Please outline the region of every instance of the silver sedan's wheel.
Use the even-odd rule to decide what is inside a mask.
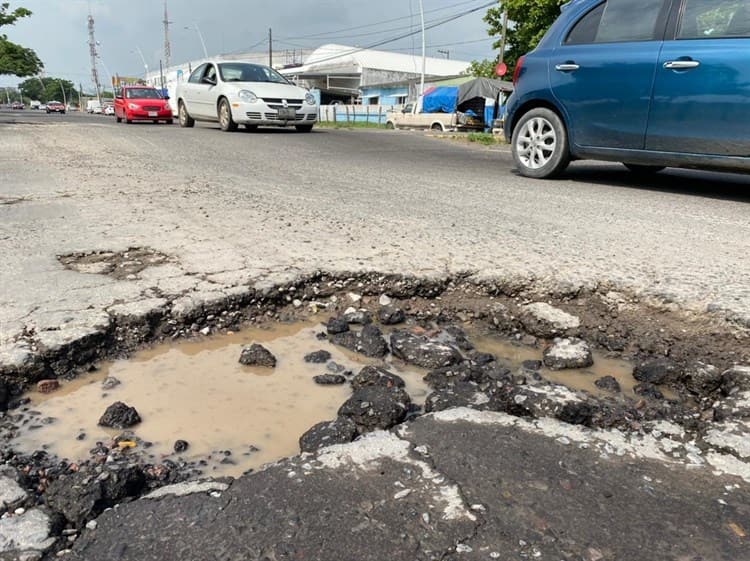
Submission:
[[[523,115],[514,130],[512,141],[512,149],[514,160],[521,174],[525,176],[537,178],[549,178],[560,174],[567,166],[570,160],[566,130],[564,124],[557,114],[547,108],[535,108]]]
[[[190,116],[187,110],[183,101],[180,101],[178,107],[178,118],[180,126],[189,128],[194,126],[195,122]]]
[[[227,99],[222,99],[219,104],[219,120],[220,126],[223,131],[233,131],[237,130],[238,126],[233,120],[231,112],[231,108]]]

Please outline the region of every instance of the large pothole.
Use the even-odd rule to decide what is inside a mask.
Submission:
[[[444,383],[434,381],[436,369],[421,368],[389,354],[382,358],[370,358],[332,343],[326,336],[325,325],[310,322],[280,323],[189,341],[163,344],[137,353],[131,359],[102,363],[96,371],[62,383],[60,388],[52,392],[33,391],[23,396],[31,401],[16,416],[20,429],[10,444],[19,451],[30,455],[39,450],[79,465],[102,453],[102,445],[154,465],[168,459],[188,469],[192,475],[236,476],[299,452],[299,438],[314,424],[336,418],[340,406],[351,394],[350,380],[367,364],[382,367],[402,378],[413,405],[411,414],[423,411],[426,396],[432,391],[430,384],[441,390]],[[495,336],[469,332],[466,343],[499,367],[499,371],[533,385],[558,384],[599,397],[615,398],[622,402],[638,399],[632,363],[594,352],[592,366],[559,370],[544,367],[542,350]],[[127,431],[99,426],[100,416],[112,402],[122,402],[137,409],[142,421]],[[242,365],[238,360],[244,346],[259,342],[275,356],[277,362],[274,368]],[[314,379],[322,375],[339,384],[319,384]],[[669,398],[677,398],[667,387],[659,388]],[[407,332],[424,335],[424,329],[415,327]],[[320,353],[316,363],[308,360],[312,353]],[[596,384],[603,379],[610,381],[606,388]],[[383,327],[386,336],[396,328]]]
[[[564,424],[611,430],[612,438],[662,438],[671,457],[697,465],[713,456],[726,473],[747,474],[744,441],[750,421],[750,367],[747,332],[708,318],[685,315],[668,307],[650,308],[634,297],[609,291],[539,297],[519,294],[519,287],[475,284],[461,279],[420,280],[378,275],[338,278],[321,274],[283,286],[260,288],[222,299],[192,298],[189,308],[165,299],[134,312],[111,312],[110,322],[95,334],[52,349],[41,345],[35,332],[25,333],[18,344],[39,352],[30,361],[0,368],[0,388],[9,392],[9,412],[0,418],[0,454],[28,495],[12,508],[44,503],[67,519],[68,532],[74,533],[104,509],[166,484],[201,475],[237,475],[297,452],[302,434],[305,451],[352,440],[374,429],[391,429],[412,416],[461,406]],[[118,400],[138,409],[142,421],[126,430],[103,429],[96,424],[106,407]],[[239,365],[241,346],[260,341],[278,358],[274,370]],[[19,390],[43,379],[42,388],[61,387],[49,394],[19,395]],[[313,379],[320,374],[343,375],[343,385],[321,386]],[[364,387],[351,382],[369,366],[376,367]],[[305,355],[321,350],[331,354],[319,362],[305,362]],[[101,382],[113,376],[121,383],[104,389]]]

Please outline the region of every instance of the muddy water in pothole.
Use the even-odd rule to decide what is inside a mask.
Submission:
[[[130,429],[139,438],[154,444],[145,451],[157,461],[167,458],[208,463],[203,468],[206,474],[234,476],[298,452],[298,438],[315,423],[335,418],[338,409],[351,393],[350,386],[320,386],[313,381],[313,376],[327,372],[326,364],[305,364],[303,355],[321,349],[329,351],[334,362],[356,372],[364,365],[377,362],[342,350],[314,336],[322,330],[308,324],[280,325],[267,329],[248,329],[239,333],[216,336],[198,341],[163,345],[137,353],[133,358],[102,365],[98,372],[66,383],[53,394],[30,393],[31,408],[41,413],[39,419],[51,417],[56,420],[50,424],[37,424],[34,430],[24,429],[14,445],[22,451],[29,452],[44,448],[60,457],[75,461],[84,460],[97,441],[106,441],[126,431],[105,429],[97,425],[98,418],[112,402],[121,401],[137,409],[143,421]],[[260,342],[278,358],[275,369],[243,366],[238,362],[242,345]],[[391,368],[404,378],[409,392],[416,402],[422,402],[427,392],[421,378],[424,372],[405,371],[395,365]],[[114,376],[122,383],[107,392],[102,389],[101,381],[108,376]],[[181,454],[172,453],[174,442],[179,439],[189,441],[189,449]]]
[[[101,428],[96,423],[109,404],[121,401],[137,409],[143,421],[130,430],[141,440],[153,444],[142,452],[151,456],[154,463],[167,459],[199,463],[198,468],[211,475],[237,475],[298,452],[298,439],[305,431],[318,422],[335,418],[338,409],[351,393],[350,386],[320,386],[313,381],[313,376],[327,372],[326,364],[307,364],[302,357],[321,348],[331,353],[331,360],[355,373],[364,365],[381,363],[315,338],[323,328],[312,323],[281,324],[193,341],[162,345],[137,353],[131,358],[101,365],[98,371],[63,384],[59,390],[51,394],[30,393],[31,408],[39,415],[24,426],[13,445],[24,453],[42,449],[72,461],[85,460],[97,441],[107,442],[126,431]],[[593,382],[601,376],[609,375],[618,379],[624,395],[633,397],[632,364],[595,355],[595,365],[585,370],[539,371],[543,378],[597,395],[606,395]],[[468,333],[478,350],[492,353],[502,365],[517,371],[524,360],[542,360],[542,350],[516,345],[510,342]],[[413,401],[420,405],[429,391],[422,378],[427,372],[392,359],[385,365],[404,379]],[[242,346],[254,342],[263,343],[277,358],[276,369],[242,366],[238,361]],[[122,383],[105,391],[100,383],[108,376],[115,376]],[[178,438],[189,442],[188,450],[180,454],[173,453],[173,445]],[[41,420],[54,418],[48,425]]]
[[[611,376],[616,379],[620,386],[623,396],[640,399],[633,391],[634,387],[639,383],[633,376],[633,364],[620,359],[609,358],[599,353],[593,352],[594,364],[590,367],[582,369],[552,370],[545,367],[540,369],[539,373],[543,379],[566,386],[571,389],[584,391],[595,396],[611,396],[615,395],[596,386],[595,381],[604,376]],[[498,363],[515,371],[525,361],[541,361],[543,357],[542,350],[515,344],[510,342],[490,337],[485,336],[470,338],[477,350],[493,354],[496,358]],[[667,388],[659,386],[660,391],[669,399],[677,399],[677,395]]]

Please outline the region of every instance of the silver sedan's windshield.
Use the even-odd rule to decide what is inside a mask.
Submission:
[[[288,84],[288,80],[269,66],[247,63],[219,63],[219,70],[222,81],[227,82],[266,82]]]

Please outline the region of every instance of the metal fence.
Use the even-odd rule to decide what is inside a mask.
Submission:
[[[319,108],[319,121],[324,122],[356,123],[354,122],[364,123],[385,124],[386,120],[386,114],[388,111],[399,110],[404,106],[398,105],[345,105],[338,104],[334,105],[321,105]]]

